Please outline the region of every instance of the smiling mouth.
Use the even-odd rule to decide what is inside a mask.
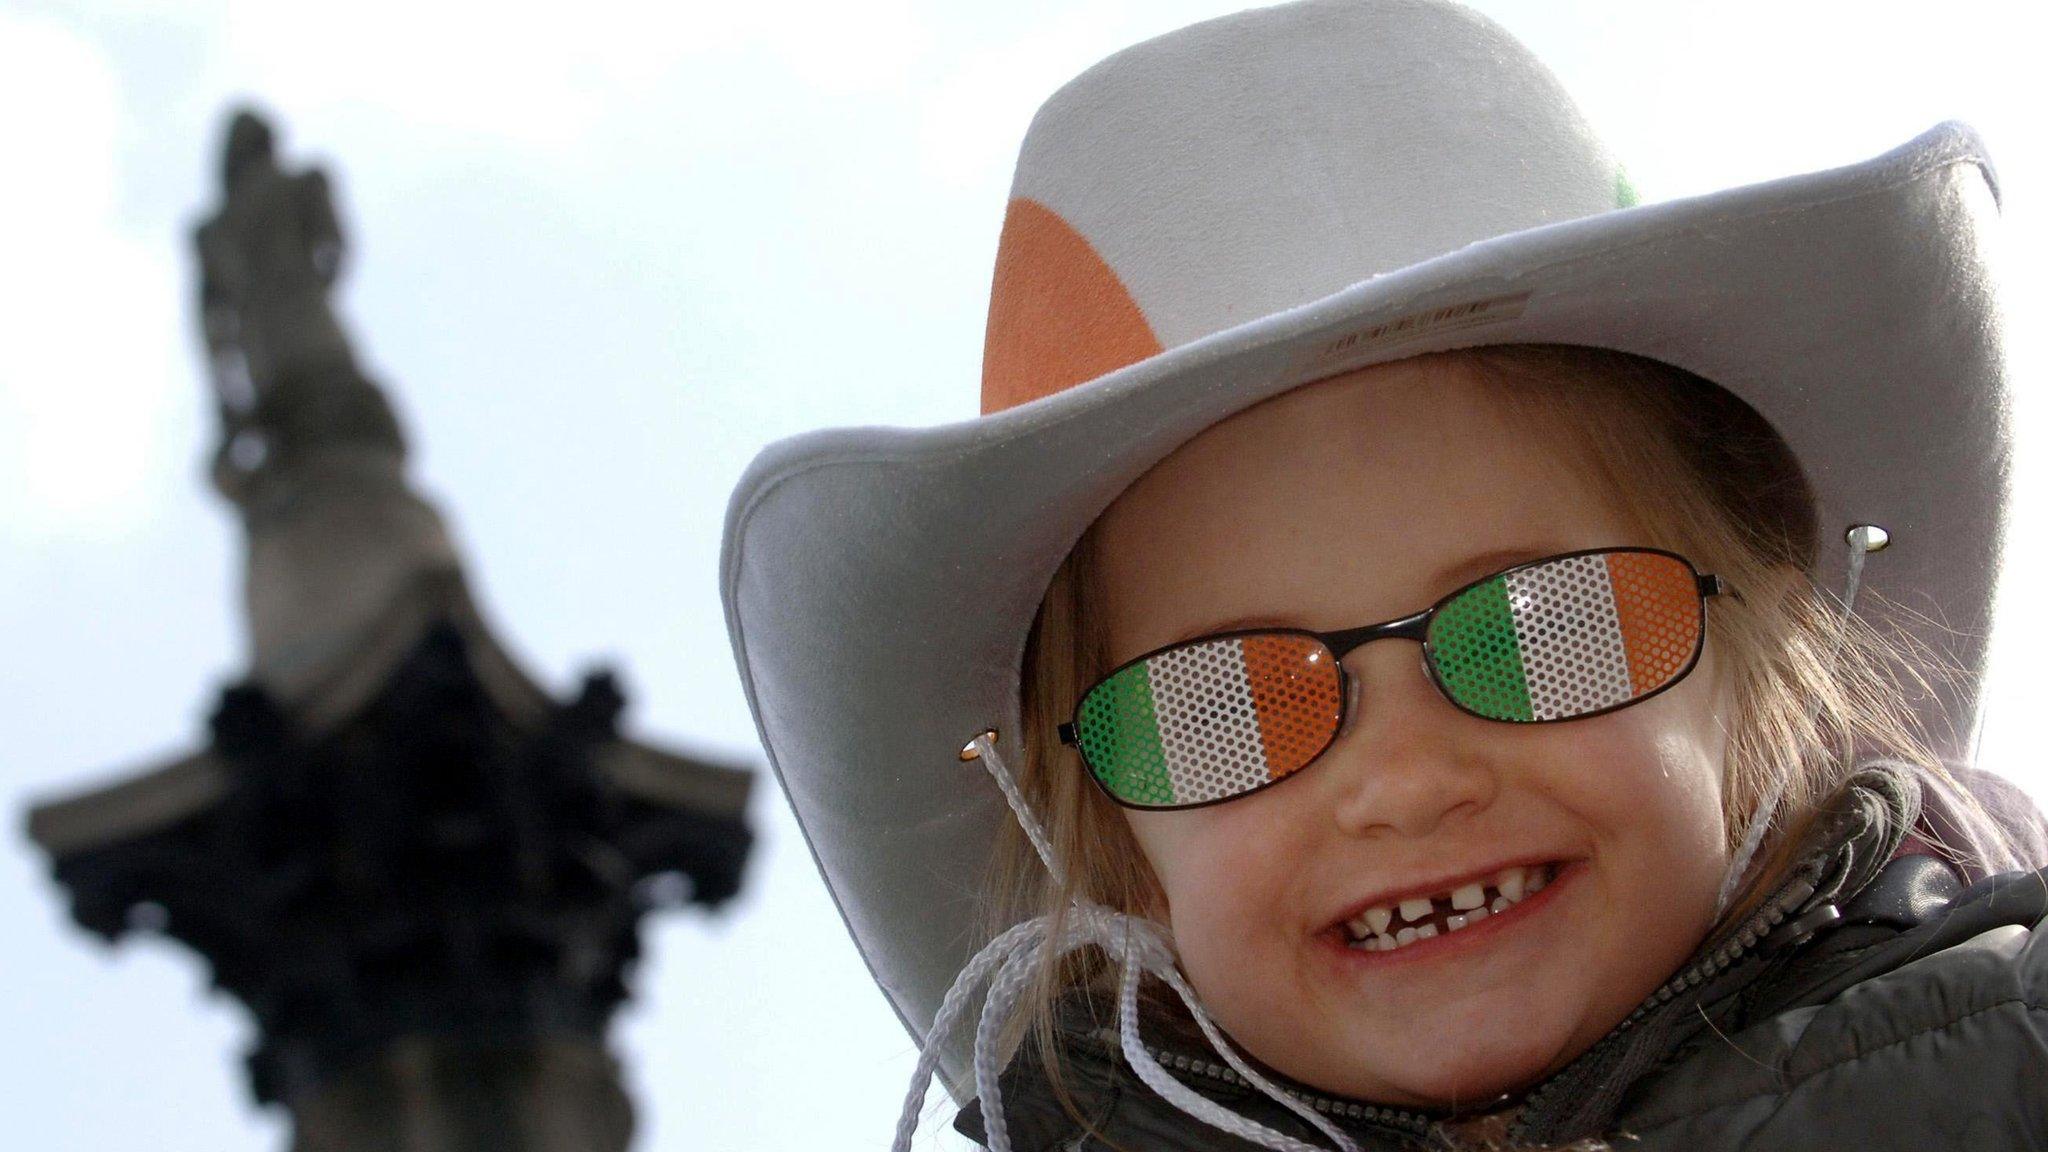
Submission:
[[[1457,932],[1510,909],[1540,891],[1556,877],[1556,863],[1503,868],[1488,880],[1470,882],[1454,889],[1431,896],[1414,896],[1392,904],[1371,907],[1343,925],[1348,947],[1356,951],[1390,952],[1442,935]]]

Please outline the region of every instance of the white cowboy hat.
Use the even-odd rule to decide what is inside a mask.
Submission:
[[[980,886],[1006,805],[987,774],[957,754],[980,731],[1018,732],[1022,647],[1050,577],[1087,526],[1134,479],[1201,430],[1274,394],[1357,367],[1460,346],[1539,342],[1599,346],[1663,360],[1719,383],[1760,412],[1790,444],[1817,496],[1826,572],[1841,570],[1851,525],[1881,525],[1892,542],[1862,583],[1949,625],[1919,636],[1969,673],[1942,708],[1958,735],[1941,751],[1967,753],[2000,553],[2010,451],[1999,311],[1985,236],[1997,217],[1996,184],[1982,145],[1966,127],[1945,124],[1870,162],[1672,202],[1635,207],[1626,182],[1550,73],[1503,30],[1468,10],[1435,0],[1309,1],[1202,23],[1117,53],[1070,82],[1042,106],[1024,141],[996,263],[979,418],[932,429],[830,429],[774,444],[756,459],[731,498],[720,577],[732,644],[763,743],[848,926],[887,998],[921,1040],[950,981],[978,942]]]

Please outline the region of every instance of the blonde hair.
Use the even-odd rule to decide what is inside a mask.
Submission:
[[[1736,591],[1709,611],[1709,637],[1733,701],[1722,807],[1729,849],[1734,850],[1761,798],[1783,784],[1776,820],[1723,924],[1738,920],[1766,896],[1796,860],[1814,820],[1861,760],[1886,755],[1952,784],[1919,723],[1917,709],[1959,674],[1895,624],[1911,614],[1864,592],[1852,617],[1813,572],[1822,543],[1811,489],[1782,438],[1740,399],[1696,375],[1657,361],[1609,350],[1557,345],[1511,345],[1426,356],[1447,371],[1461,361],[1487,380],[1515,420],[1586,463],[1647,537],[1637,542],[1677,551]],[[1086,606],[1097,601],[1093,529],[1078,542],[1050,583],[1026,646],[1019,783],[1069,872],[1067,885],[1054,884],[1013,822],[997,844],[990,886],[992,930],[1036,915],[1059,917],[1076,897],[1144,916],[1164,908],[1160,888],[1118,808],[1092,783],[1076,753],[1056,737],[1082,690],[1110,669],[1106,635]],[[1063,991],[1092,986],[1103,973],[1103,956],[1082,954],[1040,964],[1027,1025],[1041,1061],[1062,1095],[1052,1004]]]

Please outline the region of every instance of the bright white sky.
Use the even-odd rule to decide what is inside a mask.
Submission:
[[[27,800],[100,782],[197,741],[217,690],[241,669],[237,534],[200,477],[211,434],[191,328],[186,228],[211,195],[223,106],[251,95],[279,115],[290,156],[331,161],[357,249],[342,301],[367,364],[393,391],[416,444],[417,478],[451,515],[487,604],[536,674],[559,691],[593,660],[622,666],[639,736],[740,759],[757,756],[717,606],[715,561],[726,492],[761,444],[817,425],[938,423],[974,413],[982,316],[1010,163],[1032,110],[1058,83],[1115,48],[1238,5],[1212,2],[827,3],[494,5],[368,0],[318,11],[251,0],[173,5],[146,0],[0,1],[0,675],[0,797],[12,828]],[[2005,184],[2013,316],[2039,316],[2048,173],[2034,4],[1837,3],[1492,0],[1478,4],[1528,42],[1563,78],[1653,200],[1864,159],[1947,117],[1969,120],[1989,138]],[[763,836],[745,900],[723,917],[673,916],[652,927],[638,1002],[618,1029],[649,1150],[882,1148],[914,1054],[845,938],[775,789],[764,781],[755,815]],[[15,1148],[211,1152],[280,1148],[284,1125],[248,1107],[238,1063],[249,1026],[184,952],[155,940],[108,953],[72,930],[41,862],[15,833],[0,840],[0,1110]],[[2041,473],[2048,440],[2030,347],[2017,346],[2022,452],[2012,557],[2021,573],[2047,560]],[[2045,790],[2026,726],[2044,675],[2014,655],[1995,670],[1984,762]],[[2048,635],[2048,606],[2010,593],[1999,624],[2001,653],[2035,650]]]

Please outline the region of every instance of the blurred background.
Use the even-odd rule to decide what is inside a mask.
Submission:
[[[823,424],[933,424],[973,416],[990,269],[1014,152],[1035,106],[1066,78],[1115,49],[1239,4],[1054,0],[1028,5],[936,3],[466,5],[412,0],[326,5],[0,0],[0,800],[0,1104],[9,1146],[41,1149],[274,1150],[287,1141],[282,1113],[252,1108],[239,1065],[250,1024],[179,946],[151,939],[110,951],[78,931],[19,821],[27,803],[96,785],[199,740],[219,690],[243,671],[239,528],[203,480],[215,423],[198,345],[189,229],[214,202],[225,109],[246,100],[274,115],[287,164],[328,166],[353,255],[337,300],[368,374],[388,388],[412,439],[415,482],[448,514],[479,598],[516,656],[558,696],[599,662],[620,668],[632,735],[727,761],[759,763],[753,728],[732,669],[715,583],[725,493],[762,444]],[[2048,602],[2026,596],[2025,571],[2048,560],[2048,411],[2035,388],[2048,192],[2037,16],[2022,3],[1478,2],[1559,72],[1650,201],[1866,159],[1949,117],[1972,122],[1987,138],[2002,175],[2020,445],[2017,506],[1980,763],[2048,796],[2027,713],[2045,678],[2024,656],[2048,638]],[[639,1111],[639,1150],[882,1148],[916,1054],[855,955],[775,788],[763,779],[750,811],[759,839],[741,897],[722,911],[651,919],[635,999],[614,1034]]]

